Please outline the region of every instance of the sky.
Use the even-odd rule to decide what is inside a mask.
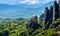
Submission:
[[[54,0],[0,0],[0,17],[14,17],[15,18],[15,17],[30,17],[35,14],[38,15],[40,17],[40,15],[44,13],[44,9],[47,5],[48,7],[51,6],[52,3]],[[20,5],[20,4],[23,4],[23,5]],[[28,8],[26,8],[27,6]],[[33,8],[33,7],[35,7]],[[25,14],[23,15],[23,14]],[[2,4],[2,5],[1,5]],[[42,6],[41,6],[42,5]],[[23,7],[23,8],[22,7]],[[36,7],[37,7],[37,8]],[[22,9],[21,8],[22,8]],[[24,11],[23,10],[24,10]]]
[[[53,0],[0,0],[0,4],[6,4],[13,5],[24,4],[45,4],[51,1],[55,1]]]

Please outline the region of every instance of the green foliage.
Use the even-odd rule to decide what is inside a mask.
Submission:
[[[60,31],[60,24],[57,28],[57,31]]]
[[[4,23],[0,23],[0,36],[57,36],[56,29],[52,28],[52,29],[49,28],[48,30],[44,30],[44,26],[43,22],[38,19],[38,23],[43,27],[41,28],[40,26],[40,28],[35,30],[33,29],[26,29],[27,20],[23,19],[25,20],[17,21],[16,20],[9,23],[8,22]],[[58,30],[60,30],[60,24],[57,29]],[[55,20],[59,22],[60,22],[60,19]]]
[[[60,23],[60,18],[59,18],[55,20],[58,21],[56,22]]]
[[[55,30],[53,29],[49,29],[47,30],[43,30],[38,34],[35,36],[57,36],[57,34]]]

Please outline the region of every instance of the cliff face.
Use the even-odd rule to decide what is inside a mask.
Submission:
[[[57,2],[55,1],[54,0],[53,9],[53,19],[54,17],[53,21],[58,18],[59,18],[59,6]]]
[[[45,10],[44,14],[41,15],[41,16],[43,15],[44,17],[43,16],[41,20],[43,21],[46,27],[46,23],[48,27],[50,24],[53,23],[55,19],[56,19],[60,17],[60,0],[58,1],[58,4],[57,1],[54,1],[53,5],[50,6],[50,8],[46,7]],[[40,17],[41,18],[41,17]]]
[[[60,0],[59,0],[58,5],[59,3],[59,18],[60,16]]]

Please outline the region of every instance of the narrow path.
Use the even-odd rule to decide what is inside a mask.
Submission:
[[[60,31],[57,31],[58,36],[60,36]]]

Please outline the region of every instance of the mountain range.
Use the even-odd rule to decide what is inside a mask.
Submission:
[[[44,12],[44,8],[47,6],[51,6],[53,2],[53,1],[46,4],[40,4],[28,5],[26,4],[14,5],[2,4],[0,4],[0,18],[8,18],[6,17],[13,18],[18,18],[22,17],[25,18],[29,18],[33,15],[35,14],[39,16]]]

